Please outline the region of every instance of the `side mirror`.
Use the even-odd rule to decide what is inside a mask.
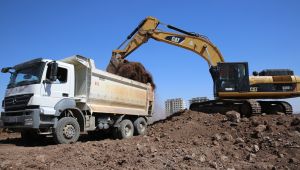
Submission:
[[[50,75],[49,80],[53,82],[57,80],[58,65],[55,61],[51,63],[50,63],[49,67],[51,68],[50,73]]]

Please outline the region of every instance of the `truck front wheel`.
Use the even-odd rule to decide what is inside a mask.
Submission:
[[[118,128],[117,127],[116,131],[117,129],[116,134],[117,132],[116,137],[122,139],[126,139],[132,137],[134,132],[134,128],[132,122],[130,120],[126,119],[125,119],[121,121]]]
[[[147,127],[147,123],[145,119],[142,117],[137,118],[134,122],[135,134],[136,135],[144,135],[146,132]]]
[[[79,124],[75,118],[69,117],[63,117],[58,121],[57,126],[54,130],[54,138],[57,144],[65,144],[74,143],[78,140],[80,133],[80,128]]]

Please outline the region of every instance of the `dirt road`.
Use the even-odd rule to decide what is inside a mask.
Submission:
[[[290,169],[300,169],[300,119],[299,115],[295,116],[275,115],[254,116],[250,118],[244,118],[236,120],[220,114],[216,114],[210,115],[191,111],[187,111],[163,121],[158,122],[150,126],[146,136],[139,136],[124,140],[114,140],[109,138],[84,136],[76,144],[62,145],[55,145],[50,138],[41,143],[35,144],[35,146],[24,146],[21,141],[19,134],[14,134],[0,133],[0,169],[75,169],[183,169]]]

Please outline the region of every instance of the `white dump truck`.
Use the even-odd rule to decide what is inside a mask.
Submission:
[[[56,61],[47,59],[36,59],[19,64],[13,67],[2,68],[2,73],[11,73],[11,77],[5,95],[2,105],[4,111],[1,114],[1,123],[0,127],[21,132],[22,139],[26,141],[44,135],[52,135],[57,143],[71,143],[76,142],[82,133],[97,131],[108,131],[113,133],[117,138],[128,138],[134,135],[140,135],[146,132],[148,119],[152,116],[153,111],[154,95],[153,89],[150,84],[145,84],[122,77],[97,69],[93,60],[78,55]]]

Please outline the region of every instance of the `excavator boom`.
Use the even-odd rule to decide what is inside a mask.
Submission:
[[[200,56],[204,58],[210,66],[216,66],[217,63],[224,62],[223,56],[216,46],[212,43],[204,36],[198,34],[185,31],[170,25],[166,25],[161,23],[155,18],[151,17],[147,17],[146,19],[142,21],[119,47],[119,48],[113,51],[111,64],[108,66],[107,70],[114,73],[113,68],[117,66],[118,62],[122,62],[126,57],[143,44],[147,42],[149,38],[150,38],[186,49],[196,53]],[[177,33],[161,31],[158,27],[160,25],[164,25],[168,28],[176,31],[180,33]],[[123,49],[119,49],[125,46]],[[125,45],[126,41],[128,43]]]

